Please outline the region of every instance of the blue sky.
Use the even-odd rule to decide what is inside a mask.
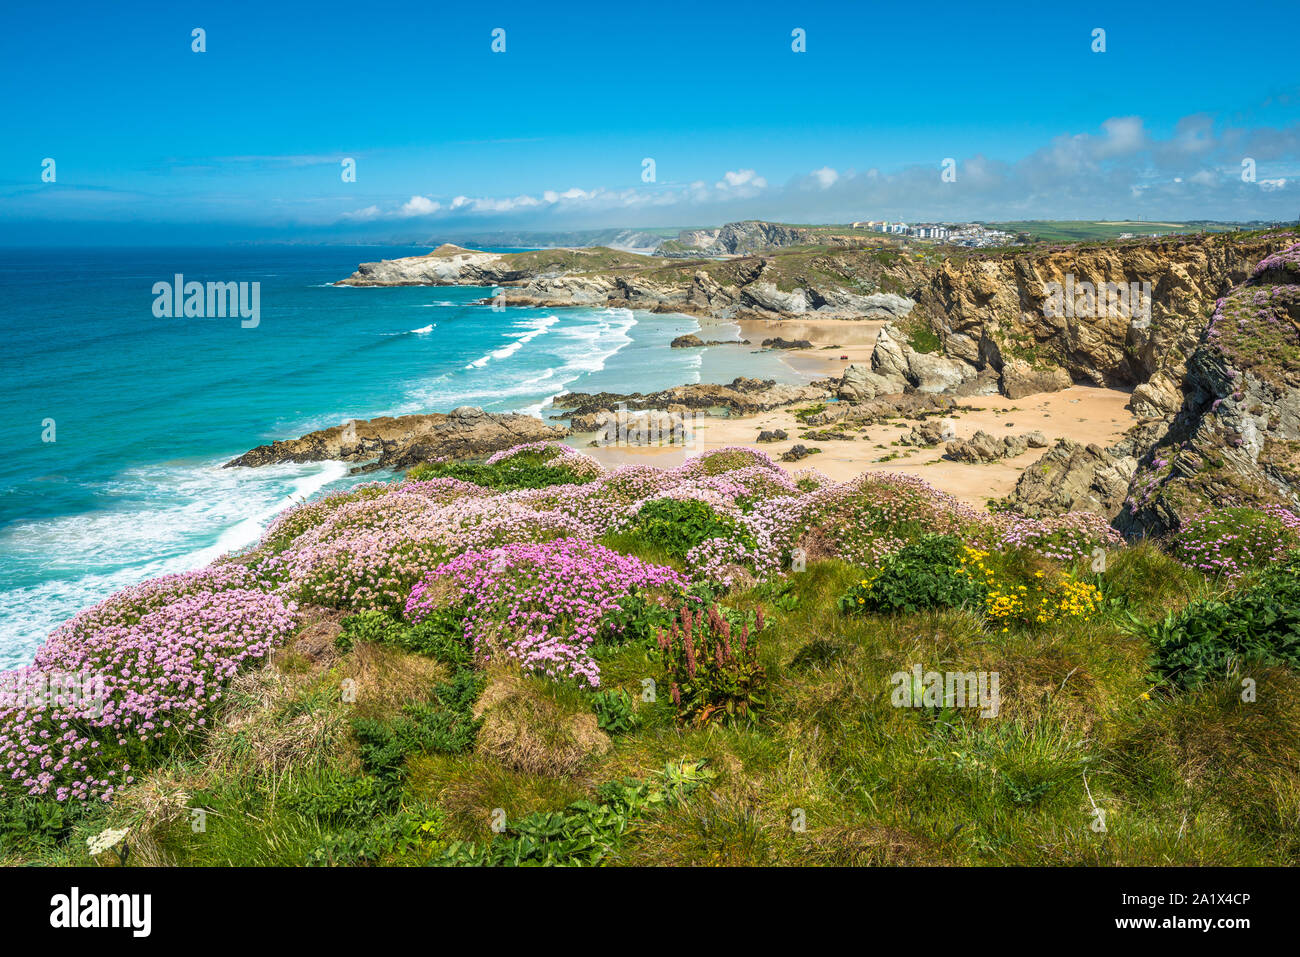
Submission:
[[[497,230],[706,225],[749,216],[804,222],[882,218],[1293,219],[1300,215],[1300,62],[1277,5],[1169,4],[780,3],[515,4],[327,3],[81,3],[12,5],[0,43],[5,110],[0,118],[0,243],[418,240]],[[341,181],[342,159],[356,159],[356,183]],[[493,54],[491,30],[506,30],[506,52]],[[206,30],[206,53],[190,50],[195,27]],[[791,51],[793,29],[806,30],[806,53]],[[944,158],[956,160],[956,183],[939,177]],[[41,182],[42,160],[55,159],[55,182]],[[1106,52],[1092,52],[1094,28],[1105,29]],[[642,182],[642,160],[655,159],[655,182]],[[1240,176],[1246,158],[1255,161],[1254,182]]]

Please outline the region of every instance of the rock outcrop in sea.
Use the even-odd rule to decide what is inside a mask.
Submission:
[[[719,409],[735,415],[747,415],[797,403],[823,401],[831,397],[832,380],[820,380],[804,385],[782,384],[775,381],[738,377],[727,385],[700,383],[679,386],[653,393],[567,393],[554,398],[551,419],[568,420],[574,432],[598,431],[602,421],[620,407],[633,411],[661,410],[670,413]]]
[[[283,440],[257,447],[227,463],[223,467],[258,466],[290,462],[342,461],[368,463],[361,471],[376,469],[404,469],[421,462],[475,458],[528,442],[562,438],[569,430],[547,424],[535,417],[516,413],[489,413],[474,407],[460,407],[447,414],[422,414],[359,420],[312,432],[297,439]]]

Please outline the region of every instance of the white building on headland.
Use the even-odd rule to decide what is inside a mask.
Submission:
[[[902,220],[897,222],[869,220],[853,222],[853,227],[889,234],[971,247],[982,247],[1008,245],[1015,239],[1011,234],[1001,230],[991,229],[980,223],[973,222],[957,223],[942,223],[926,222],[910,225]]]
[[[872,220],[852,223],[854,228],[862,228],[882,233],[943,242],[950,244],[974,247],[1000,246],[1010,244],[1013,240],[1013,235],[1001,230],[991,229],[982,224],[973,222],[959,223],[919,223],[912,226],[905,222],[876,221]]]

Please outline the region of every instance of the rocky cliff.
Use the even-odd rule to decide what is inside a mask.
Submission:
[[[444,246],[428,256],[362,266],[348,284],[501,284],[508,304],[609,305],[727,317],[782,318],[811,315],[886,319],[869,366],[853,365],[832,388],[840,399],[861,406],[906,392],[957,396],[1000,392],[1014,398],[1084,383],[1132,390],[1131,408],[1144,421],[1113,449],[1064,445],[1050,450],[1011,496],[1011,506],[1031,515],[1082,508],[1102,510],[1126,531],[1159,533],[1178,527],[1181,517],[1198,508],[1235,503],[1300,503],[1300,245],[1294,232],[1277,231],[938,255],[877,248],[802,248],[716,261],[670,261],[600,249],[497,255]],[[605,409],[597,396],[577,416]],[[658,399],[686,406],[681,395]]]
[[[904,351],[903,366],[914,364],[907,352],[918,331],[932,344],[914,351],[934,358],[914,360],[934,376],[963,383],[981,376],[1014,398],[1079,382],[1134,389],[1134,410],[1150,417],[1177,411],[1185,363],[1217,299],[1246,278],[1254,264],[1294,240],[1284,236],[1223,234],[1118,244],[1085,244],[987,252],[951,251],[941,255],[892,248],[824,246],[772,249],[783,242],[814,238],[808,230],[749,221],[699,233],[695,241],[737,251],[762,248],[769,251],[720,261],[668,260],[600,247],[497,254],[444,246],[425,256],[361,265],[342,285],[499,285],[505,305],[626,307],[727,318],[785,318],[814,315],[850,319],[886,319],[900,324],[894,337]]]
[[[541,278],[663,266],[663,261],[654,257],[602,247],[576,248],[558,248],[506,254],[477,251],[449,244],[444,244],[426,255],[361,264],[353,274],[335,285],[359,286],[450,285],[488,286],[515,284]]]
[[[1145,419],[1109,449],[1063,442],[1023,474],[1008,503],[1018,512],[1032,517],[1083,508],[1106,514],[1124,533],[1160,535],[1177,529],[1186,517],[1204,509],[1235,505],[1300,507],[1300,244],[1292,244],[1264,258],[1247,270],[1242,282],[1215,303],[1210,320],[1183,330],[1179,356],[1155,354],[1155,375],[1166,379],[1161,406],[1174,411]],[[1141,387],[1134,393],[1134,408],[1142,408]]]
[[[1220,235],[1128,244],[1081,245],[989,254],[954,254],[943,258],[909,291],[916,304],[903,323],[885,329],[869,369],[855,368],[845,398],[865,399],[904,387],[969,394],[997,390],[1012,398],[1065,388],[1076,382],[1133,390],[1132,408],[1139,416],[1158,417],[1173,414],[1182,406],[1182,383],[1190,356],[1219,298],[1248,276],[1258,261],[1292,243],[1296,237],[1282,234],[1240,236]]]
[[[1010,365],[1019,379],[1027,376],[1068,385],[1070,381],[1135,390],[1134,411],[1151,417],[1175,412],[1182,403],[1178,388],[1189,357],[1218,299],[1248,276],[1257,262],[1294,241],[1294,236],[1266,235],[1243,238],[1227,234],[1171,240],[1125,244],[1081,245],[988,256],[949,257],[940,262],[919,294],[914,319],[923,319],[940,341],[943,355],[1001,372]]]
[[[812,230],[761,221],[743,221],[726,224],[718,229],[705,229],[683,230],[678,237],[678,243],[683,247],[697,250],[704,255],[750,255],[784,247],[817,244],[817,234]]]
[[[1206,507],[1238,504],[1300,506],[1300,243],[1262,259],[1248,274],[1244,282],[1217,303],[1211,320],[1200,332],[1179,385],[1181,407],[1152,448],[1143,456],[1118,524],[1124,531],[1157,533],[1177,528],[1186,515]]]

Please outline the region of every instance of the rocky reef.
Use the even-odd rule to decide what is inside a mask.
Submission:
[[[566,393],[554,399],[552,419],[568,420],[574,432],[596,432],[620,406],[631,411],[661,411],[672,414],[693,411],[725,410],[726,414],[747,415],[797,403],[821,401],[831,397],[832,380],[823,380],[804,385],[779,384],[774,381],[739,377],[725,385],[700,383],[677,386],[654,393]]]
[[[407,468],[420,462],[462,459],[484,456],[519,444],[563,437],[568,431],[529,415],[488,413],[474,407],[460,407],[447,414],[422,414],[359,420],[313,432],[296,439],[278,441],[257,447],[227,463],[224,467],[251,467],[290,462],[338,461],[368,463],[357,471]]]
[[[732,345],[747,345],[751,344],[749,339],[737,340],[703,340],[694,334],[687,334],[676,337],[670,344],[670,348],[696,348],[709,346]]]

